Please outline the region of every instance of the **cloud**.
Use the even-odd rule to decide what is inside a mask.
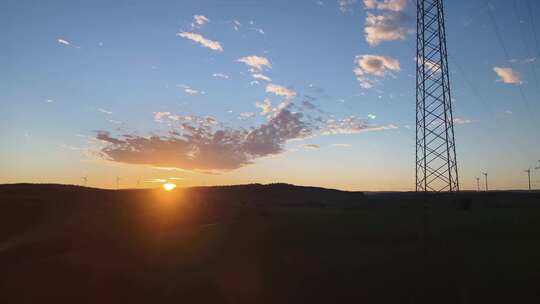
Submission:
[[[197,28],[199,28],[206,24],[210,22],[210,21],[206,16],[202,15],[195,15],[194,14],[193,19],[192,27]]]
[[[474,122],[474,121],[469,119],[461,118],[460,118],[457,117],[453,119],[454,124],[458,125],[463,124],[469,124]]]
[[[355,134],[363,132],[372,131],[380,131],[387,130],[398,129],[398,127],[392,124],[384,126],[373,126],[369,124],[366,120],[359,119],[353,116],[350,117],[340,120],[331,120],[327,121],[327,125],[325,127],[322,131],[323,136],[324,135],[351,134]]]
[[[291,139],[300,138],[311,132],[310,128],[302,119],[303,115],[299,113],[293,113],[285,109],[267,122],[254,129],[249,130],[241,129],[215,129],[202,119],[190,120],[182,119],[178,126],[182,133],[176,132],[167,137],[123,135],[116,137],[111,136],[109,132],[101,131],[95,137],[106,145],[99,151],[102,158],[112,161],[131,164],[144,164],[158,167],[175,168],[205,172],[216,172],[233,170],[251,163],[256,158],[280,153],[283,151],[285,142]]]
[[[61,44],[72,47],[79,48],[80,48],[80,47],[73,44],[67,40],[62,38],[58,38],[57,41],[60,45]]]
[[[392,72],[400,72],[400,64],[398,60],[393,58],[384,56],[376,55],[359,55],[355,57],[355,67],[353,71],[357,78],[362,88],[368,89],[373,87],[377,78],[381,78]]]
[[[292,98],[296,97],[297,93],[293,90],[282,86],[270,83],[266,87],[266,92],[268,93],[272,93],[279,96],[282,96],[288,99],[292,99]]]
[[[221,44],[217,41],[210,40],[206,38],[199,34],[190,32],[180,32],[175,35],[186,39],[188,39],[198,43],[202,46],[206,48],[208,48],[212,50],[222,52],[223,50]]]
[[[268,98],[266,98],[262,103],[260,102],[256,102],[256,107],[261,109],[260,115],[266,115],[273,112],[272,104]]]
[[[340,134],[347,134],[396,128],[392,125],[386,126],[373,126],[366,121],[351,117],[344,119],[332,119],[315,115],[321,112],[313,111],[304,111],[293,103],[283,102],[272,113],[264,123],[250,128],[233,128],[225,126],[211,117],[188,116],[174,115],[168,112],[154,112],[154,119],[168,125],[169,129],[166,135],[160,136],[156,135],[144,136],[130,134],[114,136],[106,131],[98,131],[95,137],[102,145],[98,153],[100,157],[110,161],[131,164],[147,165],[159,168],[170,168],[208,173],[216,173],[229,171],[251,164],[258,158],[279,154],[285,151],[285,144],[291,140],[297,140],[319,135]]]
[[[366,20],[366,25],[364,29],[366,40],[370,46],[375,46],[385,41],[405,40],[407,35],[410,31],[406,26],[410,18],[402,13],[393,13],[382,15],[375,15],[368,13]]]
[[[350,12],[352,11],[352,7],[356,2],[357,4],[357,0],[337,0],[338,7],[339,9],[342,13]]]
[[[306,144],[302,146],[305,148],[308,149],[320,149],[320,145],[312,144]]]
[[[266,34],[265,33],[263,29],[259,28],[250,28],[253,30],[257,32],[262,35]]]
[[[46,99],[45,102],[48,103],[52,103],[55,101],[52,99]]]
[[[348,148],[353,146],[350,144],[341,144],[337,143],[339,144],[334,144],[330,145],[333,147]]]
[[[154,121],[159,123],[164,121],[162,120],[172,114],[169,112],[154,112]]]
[[[499,76],[498,82],[501,82],[507,84],[521,84],[522,82],[520,77],[513,69],[509,68],[498,67],[494,67],[493,69],[495,73]]]
[[[399,12],[403,11],[406,7],[408,2],[408,0],[364,0],[364,6],[368,9],[372,9],[387,10]]]
[[[238,20],[234,20],[232,21],[233,27],[236,30],[234,31],[238,31],[242,25]]]
[[[434,73],[440,73],[441,71],[441,67],[439,63],[432,61],[428,59],[425,59],[423,63],[422,61],[423,61],[421,57],[417,57],[417,63],[421,65],[421,64],[425,64],[426,67]]]
[[[226,74],[220,73],[216,73],[212,74],[213,77],[227,79],[231,78]]]
[[[265,67],[269,69],[273,68],[272,67],[270,60],[265,57],[263,57],[252,55],[253,56],[248,56],[237,59],[238,62],[241,62],[249,66],[258,70],[258,71],[262,71]]]
[[[177,84],[176,87],[182,88],[186,94],[192,95],[205,94],[203,93],[205,92],[194,89],[187,85],[183,84]]]
[[[254,118],[256,114],[252,112],[244,112],[239,114],[240,116],[240,118],[245,119]]]
[[[102,113],[109,115],[113,114],[113,112],[109,111],[106,110],[102,108],[98,108],[97,110]]]
[[[252,74],[252,77],[256,79],[263,80],[269,82],[272,80],[272,79],[265,75],[260,73],[254,73],[256,74]]]

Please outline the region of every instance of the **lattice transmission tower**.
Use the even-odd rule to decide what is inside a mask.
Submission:
[[[448,65],[443,0],[417,0],[417,45],[416,102],[416,191],[433,192],[454,192],[459,191],[459,184],[454,132],[454,125]]]

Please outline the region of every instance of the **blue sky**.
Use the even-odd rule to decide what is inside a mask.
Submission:
[[[0,182],[49,182],[80,183],[80,177],[87,175],[92,186],[113,187],[116,176],[122,176],[123,186],[152,186],[149,182],[172,178],[182,185],[223,184],[278,181],[359,190],[413,190],[414,182],[415,2],[399,0],[247,1],[207,1],[50,1],[44,2],[4,1],[0,15],[0,33],[5,40],[0,47],[0,89],[1,121]],[[448,47],[456,122],[456,141],[462,188],[476,188],[475,177],[488,170],[494,188],[522,188],[526,186],[525,168],[540,166],[540,126],[539,47],[540,21],[531,19],[540,12],[540,4],[533,1],[454,1],[446,1]],[[534,184],[540,188],[540,170],[533,173]],[[131,153],[135,146],[145,153]]]

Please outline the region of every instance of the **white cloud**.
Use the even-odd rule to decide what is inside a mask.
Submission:
[[[296,97],[297,93],[293,90],[282,86],[270,83],[266,87],[266,92],[268,93],[272,93],[276,95],[286,97],[284,98],[290,99]]]
[[[302,146],[306,149],[309,149],[314,150],[322,148],[319,146],[321,145],[313,144],[306,144]]]
[[[166,118],[172,114],[169,112],[155,112],[154,115],[154,121],[159,123],[163,122],[164,118]]]
[[[252,77],[259,80],[262,80],[270,82],[272,79],[265,75],[260,73],[254,73],[256,74],[252,74]]]
[[[100,112],[101,112],[105,114],[110,115],[114,112],[108,111],[106,110],[102,108],[101,108],[96,109]]]
[[[498,67],[494,67],[493,69],[496,74],[500,77],[497,81],[500,82],[507,84],[521,84],[522,82],[520,77],[513,69],[509,68]]]
[[[473,120],[462,118],[457,117],[453,119],[454,124],[458,125],[463,124],[469,124],[474,122]]]
[[[206,16],[202,15],[195,15],[194,14],[193,19],[192,27],[199,28],[206,24],[210,22],[210,21]]]
[[[55,101],[52,99],[46,99],[45,102],[48,103],[52,103]]]
[[[403,14],[399,13],[395,13],[384,15],[375,15],[368,13],[366,20],[366,25],[364,31],[366,40],[371,46],[375,46],[385,41],[405,40],[406,36],[410,31],[405,26],[405,22],[407,21],[407,17]]]
[[[356,0],[337,0],[338,8],[339,6],[340,11],[344,13],[347,12],[351,12],[352,10],[352,6],[358,1]]]
[[[256,114],[252,112],[244,112],[239,114],[241,118],[246,119],[255,117]]]
[[[265,67],[269,69],[273,68],[272,67],[270,60],[265,57],[263,57],[252,55],[253,56],[248,56],[237,59],[238,62],[241,62],[260,71],[262,71]]]
[[[353,146],[350,144],[341,144],[337,143],[339,144],[334,144],[330,145],[333,147],[348,148]]]
[[[425,64],[426,67],[430,70],[435,73],[439,73],[441,72],[441,68],[440,64],[432,61],[428,59],[425,59],[423,63],[421,57],[417,57],[417,63],[420,64]]]
[[[218,78],[228,79],[230,78],[227,74],[221,73],[215,73],[211,76]]]
[[[260,102],[256,102],[256,107],[261,109],[261,115],[266,115],[272,112],[273,110],[272,105],[269,99],[267,97],[262,103]]]
[[[400,71],[400,64],[398,60],[390,57],[375,55],[360,55],[355,57],[355,67],[353,71],[357,78],[362,88],[368,89],[373,87],[376,80],[374,77],[383,77],[389,73],[394,72]]]
[[[234,30],[237,31],[239,31],[242,26],[242,22],[241,24],[240,21],[236,20],[233,20],[232,22]]]
[[[176,87],[181,88],[185,91],[184,92],[190,95],[193,95],[204,94],[204,92],[194,89],[187,85],[183,84],[177,84]]]
[[[62,38],[58,38],[57,41],[60,45],[61,44],[72,47],[79,48],[80,48],[80,47],[73,44],[67,40]]]
[[[190,32],[180,32],[176,34],[176,35],[183,38],[191,40],[198,43],[202,46],[206,48],[208,48],[212,50],[222,52],[223,50],[221,44],[217,41],[210,40],[206,38],[199,34]]]
[[[367,9],[371,9],[388,10],[399,12],[403,11],[406,8],[408,0],[363,0],[364,4]]]
[[[325,135],[350,134],[355,134],[363,132],[372,131],[380,131],[387,130],[398,129],[398,127],[392,124],[384,126],[374,126],[370,125],[367,121],[363,120],[353,117],[349,117],[341,120],[329,120],[326,127],[322,130],[322,134]]]

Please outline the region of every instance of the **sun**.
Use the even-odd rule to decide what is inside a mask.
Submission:
[[[176,184],[172,183],[166,183],[162,185],[164,186],[163,187],[165,191],[170,191],[174,190],[177,186]]]

